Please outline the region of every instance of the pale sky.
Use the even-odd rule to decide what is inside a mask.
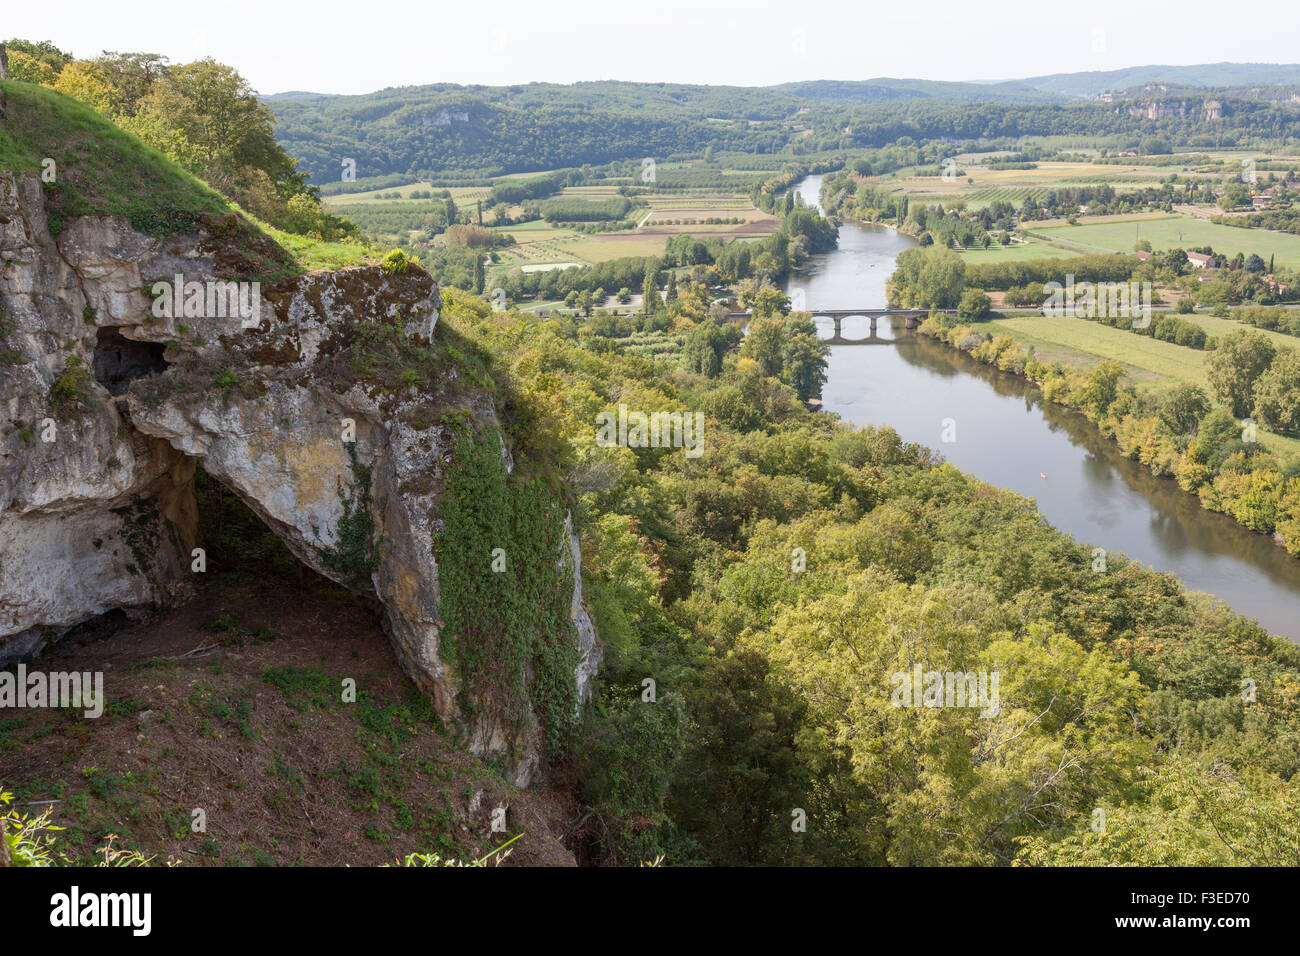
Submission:
[[[758,86],[804,79],[864,79],[881,76],[953,80],[1007,79],[1051,73],[1112,69],[1154,63],[1189,64],[1226,61],[1286,63],[1300,60],[1300,16],[1294,3],[1264,0],[1240,7],[1198,0],[1175,4],[1104,0],[1081,3],[1062,0],[905,0],[888,4],[859,0],[780,2],[769,0],[506,0],[413,3],[322,0],[302,4],[265,0],[192,4],[173,0],[63,0],[45,3],[7,3],[0,24],[0,38],[47,39],[83,58],[107,50],[156,52],[178,63],[208,55],[235,67],[263,94],[295,90],[360,94],[388,87],[440,82],[494,84],[612,79]]]

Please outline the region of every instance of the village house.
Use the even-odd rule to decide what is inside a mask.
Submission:
[[[1195,268],[1204,269],[1214,268],[1217,264],[1213,256],[1195,252],[1186,252],[1189,265]]]

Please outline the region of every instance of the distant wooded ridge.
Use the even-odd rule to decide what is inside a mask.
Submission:
[[[1197,148],[1289,145],[1300,113],[1300,65],[1218,64],[1193,67],[1142,67],[1106,72],[1067,74],[996,83],[962,83],[908,79],[824,80],[755,87],[604,81],[569,84],[535,83],[497,87],[442,84],[387,89],[364,95],[288,93],[263,98],[277,118],[276,138],[318,185],[339,181],[343,159],[355,159],[357,179],[396,175],[445,180],[557,169],[645,156],[701,155],[706,149],[755,155],[790,154],[806,156],[882,146],[910,137],[914,141],[984,142],[1030,136],[1157,136]]]
[[[1056,102],[1157,84],[1179,87],[1230,90],[1235,87],[1284,86],[1300,85],[1300,64],[1224,63],[1193,65],[1147,65],[1111,70],[1053,74],[998,82],[978,81],[941,81],[916,78],[871,78],[858,81],[836,80],[807,80],[762,87],[740,87],[687,84],[598,81],[570,84],[537,83],[500,87],[434,84],[385,90],[394,93],[426,92],[431,93],[512,91],[612,87],[659,89],[670,95],[684,91],[723,91],[729,96],[738,91],[773,91],[826,102],[872,103],[927,98],[998,102]],[[335,97],[339,95],[302,91],[287,91],[262,97],[268,101]]]

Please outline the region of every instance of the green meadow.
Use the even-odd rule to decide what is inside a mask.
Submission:
[[[1088,225],[1084,219],[1079,226],[1062,226],[1030,230],[1036,234],[1115,252],[1132,252],[1138,239],[1150,240],[1154,250],[1211,246],[1217,252],[1231,256],[1238,252],[1259,254],[1266,262],[1275,255],[1277,267],[1300,269],[1300,236],[1255,229],[1245,229],[1221,225],[1183,215],[1172,215],[1165,218],[1103,223]]]

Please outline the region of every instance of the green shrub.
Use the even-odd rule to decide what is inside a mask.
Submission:
[[[57,413],[65,414],[88,404],[91,376],[79,357],[71,356],[64,370],[52,384],[49,395],[50,404]]]
[[[402,274],[406,272],[408,265],[408,260],[404,252],[399,249],[393,249],[384,256],[381,264],[381,268],[384,274],[389,275]]]

